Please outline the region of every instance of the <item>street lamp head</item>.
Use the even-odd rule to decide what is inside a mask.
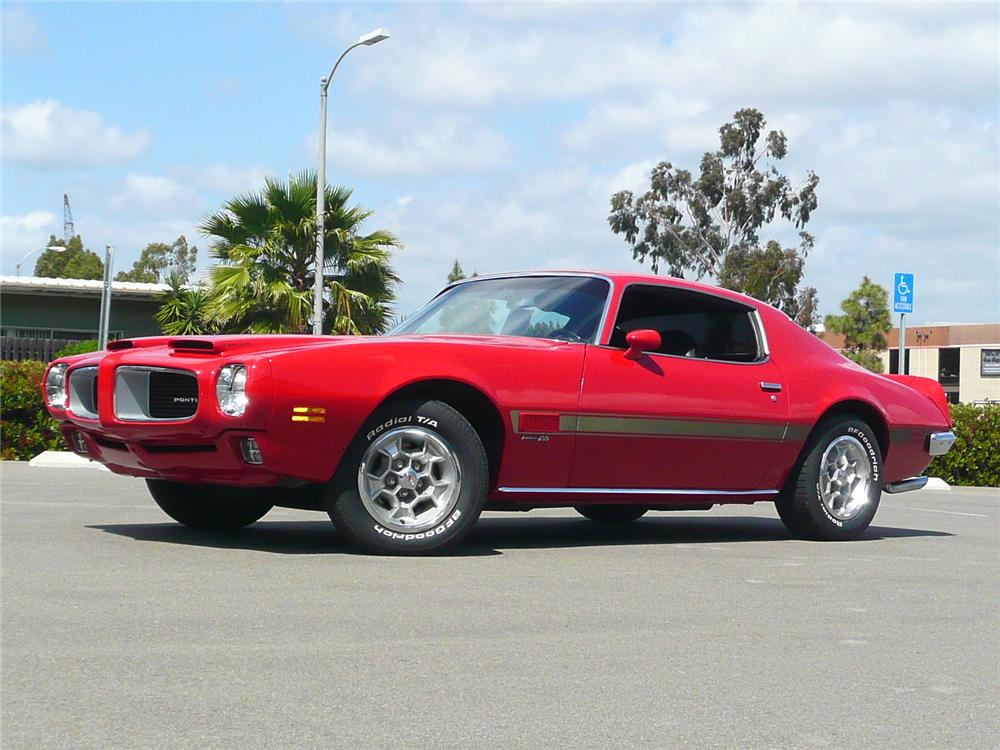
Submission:
[[[48,252],[49,251],[60,253],[65,251],[67,247],[61,246],[49,246],[45,248]]]
[[[358,38],[358,44],[367,46],[371,46],[387,39],[391,36],[388,30],[382,28],[378,28]]]

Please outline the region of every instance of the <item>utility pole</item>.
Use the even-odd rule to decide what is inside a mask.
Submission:
[[[106,245],[106,255],[104,267],[104,275],[101,301],[99,325],[99,350],[104,350],[108,344],[111,297],[112,269],[113,254],[114,248],[112,245]]]
[[[387,30],[379,28],[360,37],[356,43],[348,47],[338,58],[329,75],[320,81],[320,119],[319,142],[319,161],[317,173],[316,216],[316,246],[313,319],[313,335],[322,335],[325,246],[325,191],[326,183],[325,174],[328,88],[331,80],[344,57],[352,50],[360,46],[371,46],[391,37]]]

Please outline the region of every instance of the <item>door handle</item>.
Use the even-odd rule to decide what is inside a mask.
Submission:
[[[762,381],[761,380],[760,385],[761,390],[767,392],[782,392],[782,384],[770,382]]]

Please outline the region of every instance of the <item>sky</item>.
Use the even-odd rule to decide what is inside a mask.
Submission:
[[[888,288],[897,270],[916,274],[913,322],[1000,322],[1000,8],[999,4],[613,4],[4,3],[2,7],[2,193],[0,203],[1,272],[11,274],[23,254],[62,234],[62,195],[69,194],[77,231],[91,249],[116,246],[115,270],[128,269],[144,245],[187,235],[207,268],[209,242],[197,225],[231,196],[263,187],[263,179],[317,166],[319,80],[345,47],[376,26],[390,30],[390,40],[349,53],[330,87],[327,178],[354,189],[354,200],[375,212],[364,229],[389,229],[405,244],[393,262],[401,278],[398,312],[409,314],[444,285],[453,260],[478,273],[545,268],[643,269],[607,224],[609,196],[620,189],[642,190],[651,167],[663,159],[694,170],[703,152],[718,147],[718,128],[742,107],[755,107],[788,136],[789,154],[780,167],[796,183],[811,169],[820,176],[819,206],[808,227],[818,240],[806,263],[805,281],[818,288],[821,313],[833,313],[865,274]],[[785,227],[770,227],[764,238],[791,239]]]

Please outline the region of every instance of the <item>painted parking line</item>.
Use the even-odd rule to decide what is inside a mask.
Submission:
[[[989,518],[989,515],[973,513],[942,510],[922,508],[910,506],[900,506],[881,504],[880,509],[885,508],[897,510],[908,510],[962,516],[970,517]]]

